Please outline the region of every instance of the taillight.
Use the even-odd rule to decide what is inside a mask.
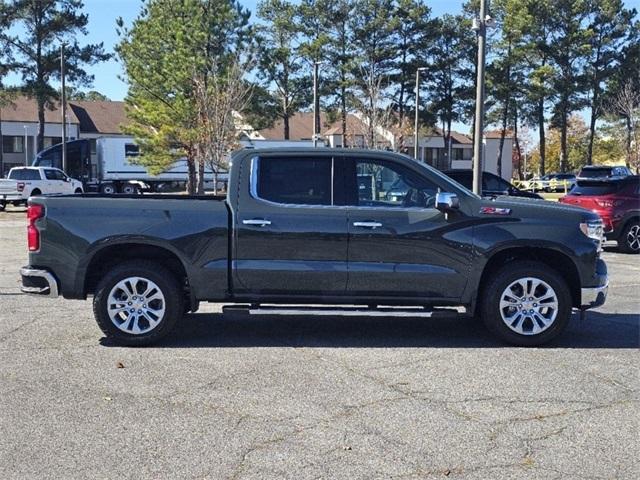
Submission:
[[[17,184],[17,188],[18,192],[23,192],[23,191],[25,187],[25,183],[21,182],[20,182],[18,183]]]
[[[29,251],[38,251],[40,247],[40,235],[35,223],[37,219],[44,217],[44,206],[36,204],[31,204],[28,206],[27,213],[28,224],[27,228],[28,246]]]

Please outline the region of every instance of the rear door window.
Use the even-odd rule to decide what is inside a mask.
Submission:
[[[304,205],[331,205],[333,196],[332,187],[332,158],[262,157],[258,161],[257,197],[281,204]]]
[[[23,169],[16,169],[12,170],[9,176],[9,179],[14,180],[40,180],[40,176],[38,171],[34,169],[29,169],[25,168]]]

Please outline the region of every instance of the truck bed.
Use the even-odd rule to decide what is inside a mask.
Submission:
[[[85,272],[91,267],[107,265],[119,258],[134,255],[137,247],[152,245],[164,250],[179,262],[194,284],[192,288],[196,293],[205,297],[223,295],[227,290],[229,223],[229,211],[225,198],[220,196],[152,195],[117,195],[83,194],[31,198],[30,203],[44,205],[46,216],[36,221],[42,237],[40,251],[30,254],[30,265],[47,265],[60,280],[63,288],[61,293],[68,298],[85,298],[92,286],[84,283]],[[213,269],[217,274],[211,275]]]

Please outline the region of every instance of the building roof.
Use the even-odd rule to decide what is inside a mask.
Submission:
[[[309,140],[312,138],[313,126],[313,112],[298,112],[289,118],[290,140]],[[321,111],[320,118],[320,131],[323,136],[342,134],[342,122],[340,118],[335,121],[331,122],[325,113]],[[262,137],[267,140],[282,140],[284,137],[284,123],[282,119],[278,119],[271,128],[260,130],[259,132]],[[353,114],[347,114],[347,135],[354,135],[365,134],[367,130],[366,126],[360,118]]]
[[[484,134],[485,138],[496,139],[500,139],[500,138],[502,134],[501,130],[494,130],[492,131],[485,131]],[[514,136],[512,131],[508,129],[507,129],[505,133],[505,138],[513,138]]]
[[[2,108],[1,115],[2,121],[38,123],[38,118],[37,107],[35,99],[32,99],[22,96],[12,100],[10,104]],[[45,108],[45,123],[61,123],[61,115],[58,102],[50,108]],[[67,113],[70,123],[76,124],[80,123],[72,109],[68,108]]]
[[[122,134],[121,126],[127,123],[127,119],[125,113],[124,102],[118,101],[75,101],[69,101],[70,108],[79,120],[81,132],[86,133],[117,134]]]

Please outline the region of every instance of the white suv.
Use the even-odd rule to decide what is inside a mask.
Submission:
[[[55,168],[37,167],[17,167],[11,169],[6,180],[0,180],[0,210],[4,209],[6,203],[11,203],[14,205],[25,204],[30,196],[53,194],[79,194],[83,193],[83,186],[81,182],[70,178],[61,170]]]

